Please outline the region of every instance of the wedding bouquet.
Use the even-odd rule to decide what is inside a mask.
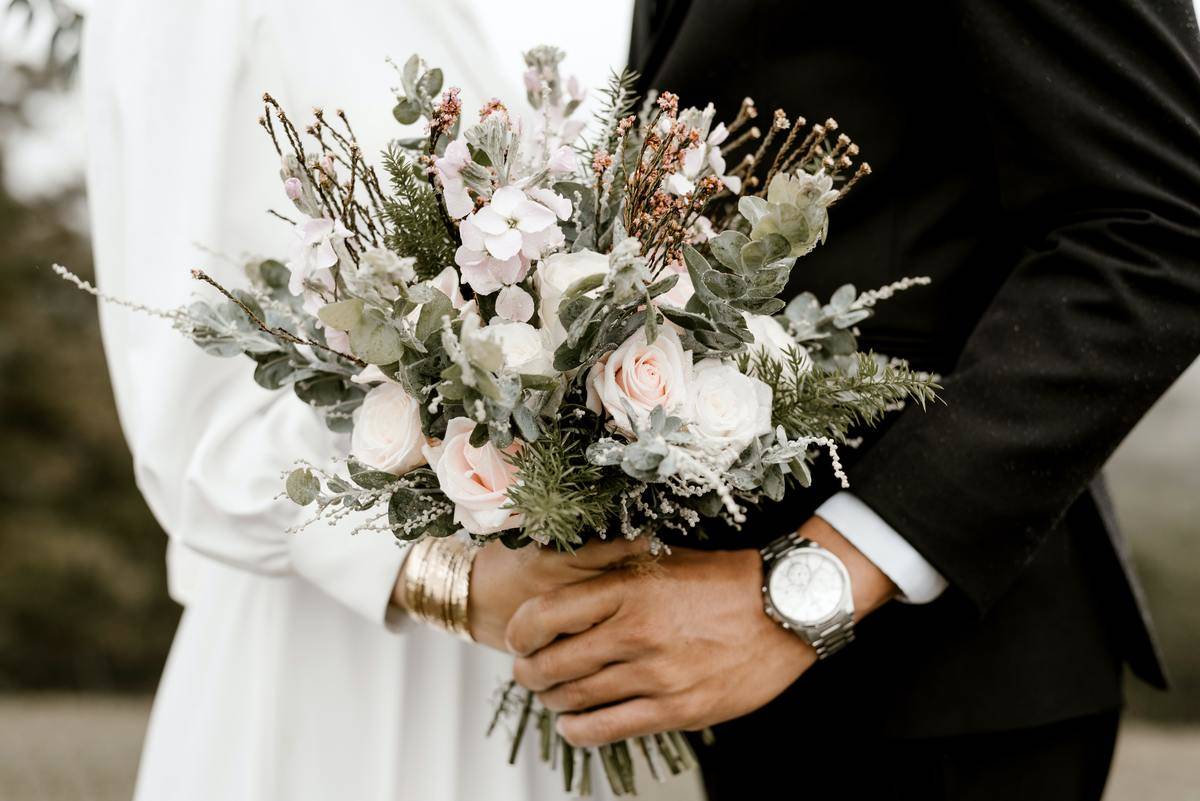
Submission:
[[[288,259],[250,263],[245,287],[228,288],[197,271],[222,297],[161,313],[211,355],[249,355],[257,383],[273,391],[288,388],[322,414],[331,429],[351,434],[344,466],[300,464],[285,477],[286,496],[327,522],[359,514],[360,529],[387,530],[403,541],[453,536],[571,550],[595,538],[649,538],[656,553],[663,534],[699,536],[711,520],[736,529],[763,498],[777,501],[809,484],[812,464],[824,452],[845,485],[837,451],[857,424],[872,424],[910,398],[925,404],[938,389],[931,376],[857,349],[856,328],[882,299],[927,279],[915,278],[863,293],[844,285],[826,303],[805,292],[781,300],[795,263],[827,237],[829,211],[870,169],[833,120],[810,126],[777,110],[761,132],[749,98],[729,124],[716,122],[713,106],[683,109],[669,91],[647,97],[636,112],[631,73],[615,74],[602,92],[592,126],[579,119],[584,91],[560,75],[561,50],[541,46],[525,54],[528,120],[494,99],[468,119],[455,88],[442,90],[443,74],[414,55],[400,68],[393,114],[402,125],[426,121],[424,137],[395,140],[382,155],[383,174],[366,160],[345,114],[317,111],[303,132],[268,94],[260,121],[280,155],[282,188],[295,210],[277,214],[295,233]],[[591,757],[556,737],[552,714],[509,685],[496,717],[515,716],[514,749],[534,719],[544,759],[562,764],[565,788],[588,791]],[[652,766],[678,772],[691,758],[682,736],[666,733],[632,742]],[[617,793],[634,790],[630,742],[599,748],[600,763]]]

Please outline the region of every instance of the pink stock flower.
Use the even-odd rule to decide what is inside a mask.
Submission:
[[[442,187],[447,210],[453,219],[460,219],[473,211],[474,206],[461,175],[461,171],[471,160],[469,149],[463,140],[455,139],[448,144],[443,155],[435,160],[434,165]]]
[[[564,237],[556,221],[570,216],[571,202],[548,189],[534,189],[526,191],[510,186],[495,190],[489,204],[466,217],[459,226],[462,243],[455,255],[455,261],[461,269],[463,280],[480,294],[489,294],[523,279],[527,273],[532,259],[563,243]]]

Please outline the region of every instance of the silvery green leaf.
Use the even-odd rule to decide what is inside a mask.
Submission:
[[[269,354],[264,354],[255,359],[258,363],[253,376],[256,383],[269,390],[277,390],[287,385],[297,372],[293,364],[289,353],[282,351],[276,351]]]
[[[403,355],[403,340],[401,334],[390,321],[385,320],[375,312],[366,312],[358,325],[349,331],[351,348],[355,355],[370,364],[382,365],[399,361]]]
[[[419,105],[416,101],[406,97],[399,99],[393,110],[394,117],[401,125],[408,125],[416,123],[421,118],[421,109]]]
[[[754,270],[764,265],[782,259],[789,254],[791,247],[787,238],[777,233],[770,233],[764,237],[745,243],[739,255],[746,271]]]
[[[375,490],[385,488],[398,481],[397,476],[371,468],[351,458],[348,463],[348,469],[351,480],[362,488]]]
[[[789,463],[789,468],[792,474],[797,480],[801,487],[806,488],[810,486],[812,481],[810,469],[806,461],[802,458],[797,458]]]
[[[402,85],[406,94],[411,96],[416,94],[416,84],[421,67],[421,59],[417,54],[413,54],[405,63],[401,71],[401,77]]]
[[[285,484],[286,493],[291,501],[301,506],[306,506],[315,501],[321,490],[320,482],[310,469],[301,468],[293,471],[288,475]]]
[[[602,273],[598,273],[583,277],[571,283],[563,294],[560,304],[560,309],[563,302],[568,302],[600,286],[606,278],[606,274]]]
[[[746,284],[745,280],[737,276],[710,270],[702,278],[705,285],[717,298],[728,301],[737,299],[743,296],[746,290]]]
[[[590,463],[600,466],[610,466],[620,464],[623,459],[624,445],[610,438],[604,438],[589,445],[586,451],[587,458]]]
[[[762,488],[767,497],[776,502],[780,501],[784,498],[786,486],[782,470],[777,465],[771,465],[764,471],[762,479]]]
[[[266,287],[273,289],[286,289],[290,280],[290,272],[285,265],[276,260],[269,259],[258,263],[258,273]]]
[[[650,298],[653,298],[668,292],[675,287],[679,280],[679,274],[670,274],[647,287],[647,293]]]
[[[841,329],[849,328],[871,316],[871,311],[868,309],[855,309],[836,315],[833,320],[834,326]]]
[[[816,296],[809,292],[803,292],[792,299],[786,306],[785,315],[788,319],[796,323],[805,323],[815,326],[822,316],[822,307]]]
[[[757,225],[762,218],[768,213],[768,203],[764,198],[747,195],[740,198],[738,205],[738,209],[742,216],[746,218],[752,226]]]
[[[436,97],[441,90],[443,85],[443,74],[441,69],[435,67],[424,73],[419,80],[416,87],[418,92],[430,98]]]
[[[748,308],[748,310],[756,314],[768,316],[772,316],[777,314],[785,308],[785,304],[781,299],[772,297],[767,299]]]
[[[683,310],[670,306],[663,306],[658,309],[665,317],[686,330],[695,331],[699,330],[710,331],[716,331],[714,324],[704,315]]]
[[[658,314],[655,310],[648,293],[646,294],[646,307],[649,311],[644,315],[645,319],[643,329],[646,342],[653,343],[657,340],[658,332]]]
[[[364,390],[356,385],[346,383],[340,375],[329,373],[317,373],[315,375],[297,380],[293,384],[293,389],[296,395],[303,401],[313,406],[324,407],[332,406],[345,400],[349,394],[364,394]]]
[[[363,319],[363,301],[353,298],[325,305],[318,312],[318,318],[326,325],[342,331],[352,331]]]
[[[711,267],[702,254],[690,245],[685,245],[683,252],[685,265],[691,278],[696,291],[693,300],[700,304],[710,307],[714,304],[719,303],[719,298],[712,293],[705,283],[704,277],[712,271]],[[689,300],[689,306],[693,305]]]
[[[737,489],[744,491],[752,490],[758,487],[760,483],[760,478],[751,470],[743,467],[730,470],[727,474],[730,481]]]
[[[715,259],[729,269],[739,273],[743,272],[742,255],[742,250],[749,242],[748,237],[741,233],[733,230],[727,230],[709,241],[709,246]]]
[[[847,284],[840,287],[832,296],[829,304],[835,312],[840,312],[848,309],[857,297],[857,292],[853,284]]]
[[[822,347],[829,354],[835,356],[848,356],[857,352],[857,345],[855,337],[849,332],[844,330],[838,330],[821,340]]]
[[[436,332],[442,329],[443,317],[452,316],[454,312],[451,300],[440,291],[431,288],[431,298],[422,305],[416,328],[416,338],[423,342]]]
[[[512,411],[512,417],[522,438],[527,442],[533,442],[538,439],[540,432],[538,426],[536,417],[530,409],[522,404],[517,404]]]

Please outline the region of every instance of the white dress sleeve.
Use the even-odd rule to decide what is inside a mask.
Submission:
[[[168,10],[175,4],[101,3],[89,20],[83,51],[84,101],[89,153],[88,186],[98,283],[105,292],[162,308],[178,307],[200,288],[188,271],[200,265],[228,286],[243,283],[239,265],[203,252],[196,243],[218,250],[262,247],[261,255],[277,255],[288,233],[273,225],[263,210],[279,203],[272,150],[254,123],[263,86],[248,57],[261,30],[245,21],[241,0],[214,0],[192,15]],[[314,412],[288,391],[268,392],[252,382],[252,365],[243,357],[223,359],[207,355],[162,320],[106,305],[101,311],[102,332],[121,421],[134,458],[137,483],[171,540],[202,556],[260,574],[299,575],[356,612],[382,625],[388,623],[388,602],[404,553],[387,531],[350,535],[351,522],[332,527],[320,522],[295,535],[286,532],[310,513],[279,497],[283,473],[299,458],[324,466],[344,447]],[[151,29],[180,28],[173,34],[151,40],[119,34],[121,29],[136,31],[133,15],[163,15]]]

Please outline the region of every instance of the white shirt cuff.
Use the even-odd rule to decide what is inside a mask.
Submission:
[[[906,540],[859,498],[850,492],[842,491],[830,498],[814,512],[833,527],[895,583],[901,594],[899,600],[907,603],[920,604],[931,602],[941,595],[948,585],[944,577],[931,565]]]

